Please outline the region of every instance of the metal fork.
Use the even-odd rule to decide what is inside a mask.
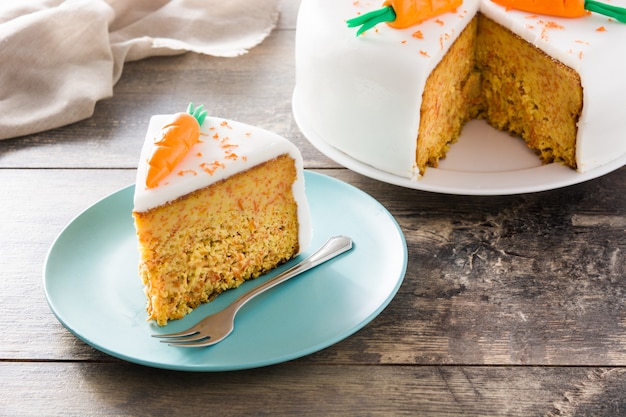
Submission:
[[[352,245],[352,239],[345,236],[333,236],[321,248],[304,260],[267,281],[245,293],[224,309],[203,319],[195,325],[184,331],[168,334],[155,334],[151,337],[162,338],[161,342],[168,343],[172,346],[191,347],[201,347],[213,345],[224,339],[233,331],[235,316],[242,306],[256,296],[286,281],[295,276],[319,265],[351,249]]]

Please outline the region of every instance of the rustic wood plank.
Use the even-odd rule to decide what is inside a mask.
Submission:
[[[557,416],[592,415],[619,415],[626,412],[626,402],[619,396],[626,388],[624,369],[519,367],[371,366],[306,366],[291,364],[231,373],[184,373],[158,370],[123,364],[71,363],[0,363],[0,380],[4,388],[0,393],[0,414],[27,416],[54,415],[189,415],[208,412],[224,416],[247,415],[374,415],[507,416],[551,415]]]
[[[623,255],[626,248],[624,236],[626,216],[626,168],[597,180],[564,189],[520,196],[482,197],[449,196],[390,189],[388,185],[366,181],[355,183],[383,202],[397,218],[407,238],[410,258],[407,276],[399,294],[384,313],[365,332],[373,332],[363,338],[362,352],[383,355],[390,353],[391,357],[375,357],[375,361],[398,363],[449,363],[534,364],[623,364],[626,359],[626,319],[624,311],[626,260]],[[400,341],[394,350],[379,348],[385,339]],[[355,351],[356,347],[335,351],[339,354]],[[350,181],[354,177],[347,175],[343,179]]]
[[[383,203],[399,221],[407,238],[409,249],[408,273],[398,295],[379,317],[355,335],[341,343],[300,361],[339,364],[442,364],[620,365],[626,362],[626,313],[623,302],[626,293],[624,249],[625,204],[626,172],[626,167],[598,180],[565,189],[528,195],[489,198],[452,196],[418,192],[384,184],[346,170],[321,171],[359,187]],[[134,170],[4,170],[0,170],[0,185],[3,195],[13,196],[1,206],[0,246],[5,266],[0,284],[0,302],[5,312],[0,331],[7,336],[0,346],[0,359],[68,360],[73,358],[107,360],[105,356],[79,342],[57,322],[49,310],[42,292],[41,270],[46,252],[57,234],[78,213],[102,197],[134,181]],[[18,286],[23,299],[14,295]],[[31,203],[36,194],[37,204]]]

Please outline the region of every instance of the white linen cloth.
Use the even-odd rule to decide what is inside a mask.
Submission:
[[[125,62],[158,55],[173,55],[189,51],[221,57],[235,57],[260,43],[274,28],[278,19],[278,0],[28,0],[4,2],[0,5],[0,140],[35,133],[65,125],[90,117],[97,101],[112,96],[113,86],[120,78]]]

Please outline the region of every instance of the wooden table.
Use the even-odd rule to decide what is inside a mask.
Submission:
[[[0,142],[0,249],[0,415],[190,415],[211,412],[221,415],[473,415],[556,416],[613,415],[626,414],[626,167],[580,185],[534,194],[488,197],[455,196],[414,191],[379,182],[344,169],[315,150],[298,130],[291,113],[291,95],[294,83],[294,36],[298,1],[284,1],[279,26],[265,42],[243,57],[224,59],[190,54],[174,57],[154,58],[127,64],[112,98],[98,103],[93,118],[56,130]],[[56,320],[44,297],[42,272],[45,256],[56,236],[73,217],[104,196],[132,183],[149,116],[185,107],[187,102],[205,103],[212,113],[272,130],[296,142],[304,155],[306,167],[357,186],[381,202],[396,218],[406,236],[409,253],[408,271],[399,292],[382,314],[356,334],[324,350],[290,362],[250,370],[216,373],[189,373],[156,369],[120,361],[78,340]]]

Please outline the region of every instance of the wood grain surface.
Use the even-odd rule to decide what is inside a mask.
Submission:
[[[626,167],[595,180],[556,190],[522,195],[481,197],[444,195],[405,189],[373,180],[343,168],[317,151],[298,130],[291,113],[291,95],[294,83],[294,37],[298,1],[283,0],[280,24],[267,40],[242,57],[225,59],[189,54],[128,63],[111,99],[99,102],[92,118],[55,130],[0,142],[0,307],[0,416],[196,415],[394,415],[626,416]],[[297,144],[304,156],[306,168],[350,183],[376,198],[394,215],[406,237],[409,254],[407,273],[396,297],[376,319],[352,336],[320,352],[282,364],[257,369],[219,373],[188,373],[161,370],[123,362],[82,343],[58,322],[48,305],[43,290],[42,270],[50,245],[68,222],[96,201],[134,182],[135,170],[149,116],[185,107],[188,101],[205,104],[212,114],[253,124],[279,133]]]

